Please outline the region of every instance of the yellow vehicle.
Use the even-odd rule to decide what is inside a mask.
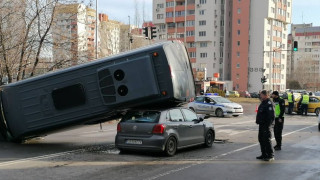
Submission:
[[[316,96],[310,96],[309,99],[308,109],[308,113],[316,113],[317,117],[319,115],[320,111],[320,97]],[[295,113],[300,114],[300,111],[299,106],[300,106],[299,102],[301,97],[297,97],[299,98],[295,98],[294,109],[293,107],[293,112],[297,112]],[[285,112],[288,113],[288,102],[286,101],[285,107],[286,105]]]
[[[227,98],[228,97],[238,97],[236,98],[240,97],[240,95],[238,91],[229,91],[228,94]]]

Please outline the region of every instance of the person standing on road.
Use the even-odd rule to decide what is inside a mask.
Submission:
[[[302,96],[300,100],[301,102],[301,112],[302,116],[304,112],[307,117],[308,108],[309,100],[309,96],[306,91]]]
[[[275,106],[275,121],[274,130],[274,134],[276,141],[277,144],[276,145],[274,148],[274,150],[281,150],[282,137],[282,133],[284,122],[284,121],[285,101],[280,97],[279,98],[279,93],[278,91],[274,91],[272,94],[273,101]]]
[[[288,114],[290,114],[291,115],[293,111],[294,103],[294,101],[295,99],[292,91],[291,90],[288,94],[288,101],[289,105],[288,110]]]
[[[256,118],[256,122],[259,126],[259,130],[258,139],[260,144],[262,155],[255,158],[267,161],[275,160],[274,159],[274,151],[272,146],[271,137],[271,132],[272,126],[274,122],[275,116],[274,105],[270,99],[268,98],[268,94],[266,90],[264,90],[260,92],[261,104],[259,105],[258,112]]]

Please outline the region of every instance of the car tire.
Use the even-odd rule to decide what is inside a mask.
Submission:
[[[238,117],[240,115],[233,115],[233,117]]]
[[[318,117],[320,113],[320,108],[316,108],[315,113]]]
[[[215,113],[217,117],[224,117],[223,110],[219,108],[220,109],[217,109]]]
[[[172,137],[169,137],[166,143],[165,148],[165,152],[164,150],[165,155],[170,156],[174,156],[177,150],[177,142],[176,138],[175,138],[171,136]]]
[[[214,131],[210,130],[206,133],[205,140],[205,145],[204,143],[205,147],[212,147],[213,143],[215,139],[215,135]]]
[[[128,152],[128,150],[123,149],[119,149],[120,153],[119,151],[119,154],[127,154]]]
[[[318,125],[318,129],[320,132],[320,122]]]

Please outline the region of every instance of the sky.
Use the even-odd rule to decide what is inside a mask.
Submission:
[[[108,14],[110,19],[120,21],[124,23],[129,23],[129,19],[128,16],[130,16],[131,24],[135,23],[134,22],[135,6],[135,1],[136,1],[138,5],[138,9],[140,10],[140,16],[142,16],[142,5],[144,1],[145,7],[145,20],[152,20],[152,4],[153,0],[102,0],[98,0],[98,12],[102,12]],[[313,23],[314,26],[320,26],[320,0],[293,0],[292,9],[292,23],[296,24],[305,23]],[[95,2],[96,0],[92,0]]]

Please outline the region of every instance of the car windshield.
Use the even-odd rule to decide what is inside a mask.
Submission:
[[[233,103],[231,101],[225,98],[221,97],[215,97],[212,99],[218,103]]]
[[[121,121],[121,122],[138,123],[157,123],[159,120],[160,116],[160,112],[158,111],[128,111],[123,117]]]

